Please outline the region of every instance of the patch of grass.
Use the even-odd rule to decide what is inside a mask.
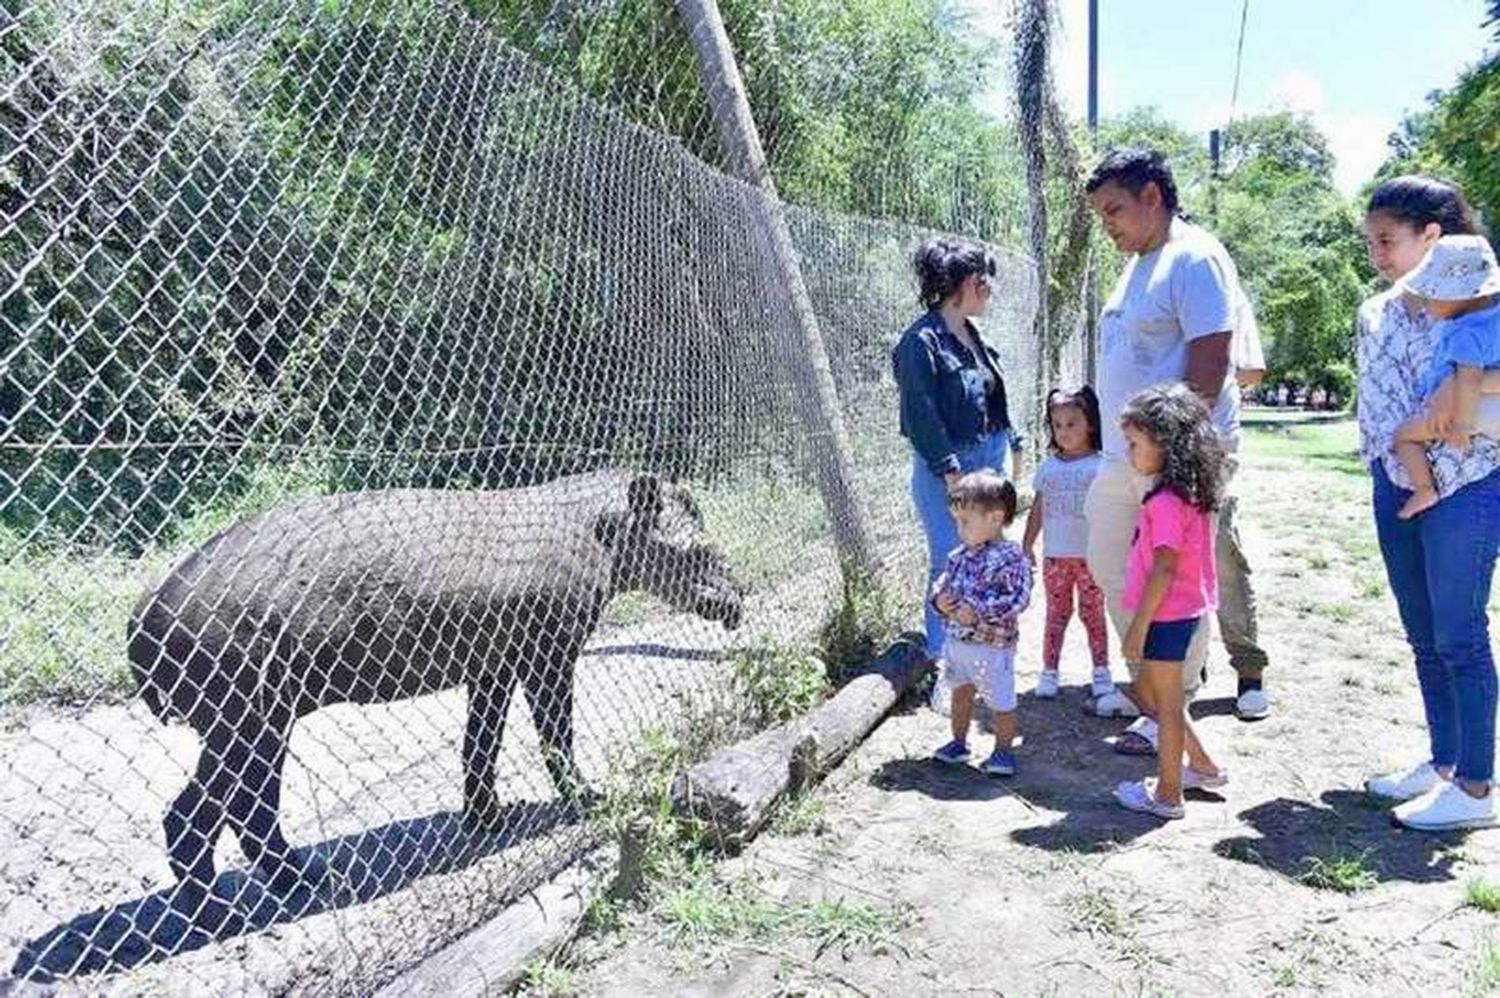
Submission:
[[[835,945],[845,952],[850,949],[876,953],[888,951],[911,921],[910,910],[850,902],[840,900],[823,900],[807,903],[794,909],[792,923],[797,934],[813,939],[818,955]]]
[[[824,900],[786,904],[765,897],[745,883],[727,883],[708,877],[680,883],[663,893],[654,909],[676,944],[699,951],[717,942],[734,940],[763,942],[792,937],[813,940],[819,953],[831,947],[877,951],[888,948],[912,919],[908,910],[836,900]]]
[[[1127,921],[1108,893],[1100,890],[1077,895],[1070,899],[1067,906],[1076,928],[1091,934],[1115,935],[1121,933]]]
[[[1300,465],[1311,464],[1320,469],[1363,478],[1369,474],[1359,458],[1357,424],[1351,419],[1336,422],[1285,426],[1246,425],[1243,436],[1246,449],[1259,456],[1294,461]]]
[[[1304,859],[1305,870],[1296,877],[1298,882],[1315,889],[1336,891],[1343,893],[1353,893],[1374,887],[1378,882],[1378,875],[1371,862],[1369,849],[1356,854],[1342,853],[1327,857],[1310,856]]]
[[[1358,584],[1357,592],[1360,598],[1370,600],[1377,600],[1382,598],[1385,594],[1387,586],[1386,580],[1372,576],[1368,576],[1362,579]]]
[[[769,824],[769,828],[773,833],[785,836],[796,836],[825,833],[829,827],[826,814],[826,804],[825,799],[810,792],[794,795],[779,802]]]
[[[1469,906],[1491,914],[1500,913],[1500,884],[1494,883],[1477,878],[1468,882],[1465,893],[1465,903]]]
[[[1328,569],[1331,563],[1329,558],[1321,552],[1313,551],[1307,553],[1306,560],[1309,568],[1320,571]]]
[[[1476,961],[1466,976],[1466,989],[1472,994],[1490,994],[1500,991],[1500,948],[1493,939],[1486,939],[1480,946]]]
[[[572,985],[572,973],[567,969],[559,966],[550,959],[537,959],[528,964],[525,969],[525,975],[518,989],[518,993],[525,996],[561,996],[577,993]]]
[[[622,592],[612,599],[608,605],[602,619],[602,624],[616,626],[630,626],[642,623],[650,617],[653,606],[658,604],[656,599],[649,594],[639,591]]]
[[[821,499],[815,489],[804,486],[787,476],[769,474],[737,476],[694,491],[710,534],[742,581],[756,588],[773,585],[805,569],[809,546],[829,542],[830,532]]]
[[[915,614],[915,607],[900,607],[896,598],[873,576],[853,564],[843,565],[840,597],[820,630],[819,645],[821,657],[833,674],[866,665],[875,659],[898,633],[904,619]]]
[[[822,659],[814,654],[779,644],[772,638],[762,635],[755,643],[736,652],[731,660],[732,667],[755,709],[762,725],[789,719],[806,711],[826,697],[829,687],[827,667]]]

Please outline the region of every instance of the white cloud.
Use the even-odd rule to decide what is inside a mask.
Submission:
[[[1355,193],[1362,184],[1372,176],[1386,155],[1386,138],[1396,123],[1385,116],[1369,113],[1340,114],[1327,108],[1322,83],[1318,76],[1306,70],[1294,69],[1281,75],[1273,87],[1268,109],[1309,115],[1315,124],[1327,137],[1336,161],[1334,175],[1335,186],[1346,194]]]
[[[1331,148],[1337,160],[1335,167],[1335,186],[1346,194],[1354,194],[1364,182],[1371,178],[1387,155],[1386,139],[1396,123],[1388,118],[1374,114],[1360,114],[1315,116],[1315,121],[1328,137]]]
[[[1305,70],[1295,69],[1283,73],[1273,86],[1270,104],[1275,108],[1316,115],[1324,106],[1324,91],[1320,79],[1314,74]]]

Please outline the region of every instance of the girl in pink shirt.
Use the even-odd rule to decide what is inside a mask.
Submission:
[[[1212,516],[1222,496],[1224,456],[1204,402],[1182,382],[1143,390],[1129,400],[1120,417],[1133,470],[1157,480],[1142,505],[1128,562],[1124,606],[1135,615],[1122,643],[1125,660],[1141,667],[1133,695],[1146,713],[1157,715],[1159,727],[1159,777],[1154,781],[1125,781],[1116,786],[1115,797],[1123,806],[1168,820],[1183,817],[1183,788],[1217,788],[1227,784],[1227,774],[1207,755],[1186,713],[1181,672],[1189,644],[1205,616],[1216,610],[1218,597]]]

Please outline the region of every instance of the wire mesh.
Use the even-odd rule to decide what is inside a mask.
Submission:
[[[720,174],[689,52],[667,3],[496,5],[425,2],[54,0],[0,10],[0,772],[0,966],[20,978],[121,991],[365,992],[480,922],[593,841],[579,806],[623,769],[651,730],[683,731],[705,745],[759,722],[735,665],[759,642],[809,643],[839,589],[839,563],[810,467],[823,441],[797,423],[787,309],[749,222],[760,193]],[[919,593],[921,543],[905,494],[910,455],[897,433],[888,348],[915,310],[908,253],[928,229],[800,206],[787,215],[832,360],[864,501],[884,563]],[[1036,382],[1034,266],[998,249],[1003,262],[990,327],[1016,384]],[[752,90],[773,105],[774,44],[797,27],[771,24],[746,45]],[[799,139],[791,111],[764,124],[773,151]],[[963,221],[946,207],[903,211],[891,195],[888,214]],[[970,231],[1009,232],[995,201]],[[667,40],[623,58],[645,22]]]

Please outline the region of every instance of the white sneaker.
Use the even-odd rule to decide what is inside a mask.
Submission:
[[[1101,718],[1134,718],[1141,714],[1136,704],[1116,688],[1103,695],[1088,701],[1085,708],[1087,712]]]
[[[1408,801],[1421,796],[1444,782],[1445,778],[1429,762],[1420,763],[1407,771],[1388,774],[1368,780],[1365,784],[1366,791],[1373,795],[1399,801]]]
[[[1091,694],[1097,699],[1108,695],[1116,691],[1111,672],[1108,667],[1094,669],[1091,684]]]
[[[1050,669],[1043,669],[1039,676],[1035,692],[1035,696],[1040,699],[1055,699],[1059,694],[1060,683],[1058,670]]]
[[[1420,831],[1442,831],[1491,827],[1500,822],[1497,816],[1494,790],[1484,797],[1476,799],[1455,783],[1444,782],[1416,798],[1397,806],[1392,813],[1393,818],[1404,827]]]
[[[1260,720],[1268,716],[1270,711],[1268,698],[1264,691],[1259,689],[1252,689],[1246,691],[1237,698],[1235,711],[1240,720]]]

